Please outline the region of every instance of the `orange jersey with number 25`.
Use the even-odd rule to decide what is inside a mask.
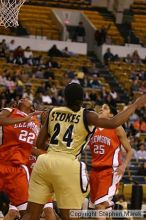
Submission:
[[[119,139],[116,133],[116,129],[109,129],[101,128],[97,128],[94,134],[90,140],[89,144],[92,154],[92,167],[96,168],[100,168],[117,167],[121,163],[120,159],[121,155],[121,144]]]

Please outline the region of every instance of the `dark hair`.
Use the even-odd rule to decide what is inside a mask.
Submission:
[[[76,83],[71,83],[69,84],[65,87],[64,94],[67,105],[69,107],[72,109],[73,106],[80,107],[83,101],[84,95],[83,89],[80,84]]]
[[[117,112],[116,108],[111,105],[109,105],[110,109],[110,112],[114,115],[118,114],[117,113]]]

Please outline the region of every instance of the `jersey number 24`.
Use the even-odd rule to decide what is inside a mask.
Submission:
[[[75,125],[70,125],[66,130],[64,133],[63,137],[63,141],[67,143],[66,144],[67,148],[71,148],[71,144],[73,140],[72,138],[72,134],[74,126]],[[57,136],[58,138],[61,128],[61,127],[59,123],[58,123],[56,124],[55,125],[54,130],[54,134],[53,134],[51,139],[50,142],[51,144],[58,145],[58,141]]]

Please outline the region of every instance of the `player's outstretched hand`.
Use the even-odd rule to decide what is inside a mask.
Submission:
[[[115,173],[119,176],[123,176],[126,168],[124,164],[120,165],[115,171]]]
[[[146,105],[146,94],[143,95],[136,99],[137,100],[133,103],[136,105],[136,109],[140,109],[142,107]]]

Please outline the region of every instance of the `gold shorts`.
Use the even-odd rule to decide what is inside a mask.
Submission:
[[[86,166],[83,162],[79,162],[73,155],[57,152],[49,152],[40,156],[39,157],[33,169],[30,181],[29,192],[29,201],[40,204],[44,204],[47,203],[48,199],[52,197],[53,193],[55,193],[55,195],[58,207],[62,209],[81,209],[84,199],[87,194],[88,186],[88,179],[86,171]]]

